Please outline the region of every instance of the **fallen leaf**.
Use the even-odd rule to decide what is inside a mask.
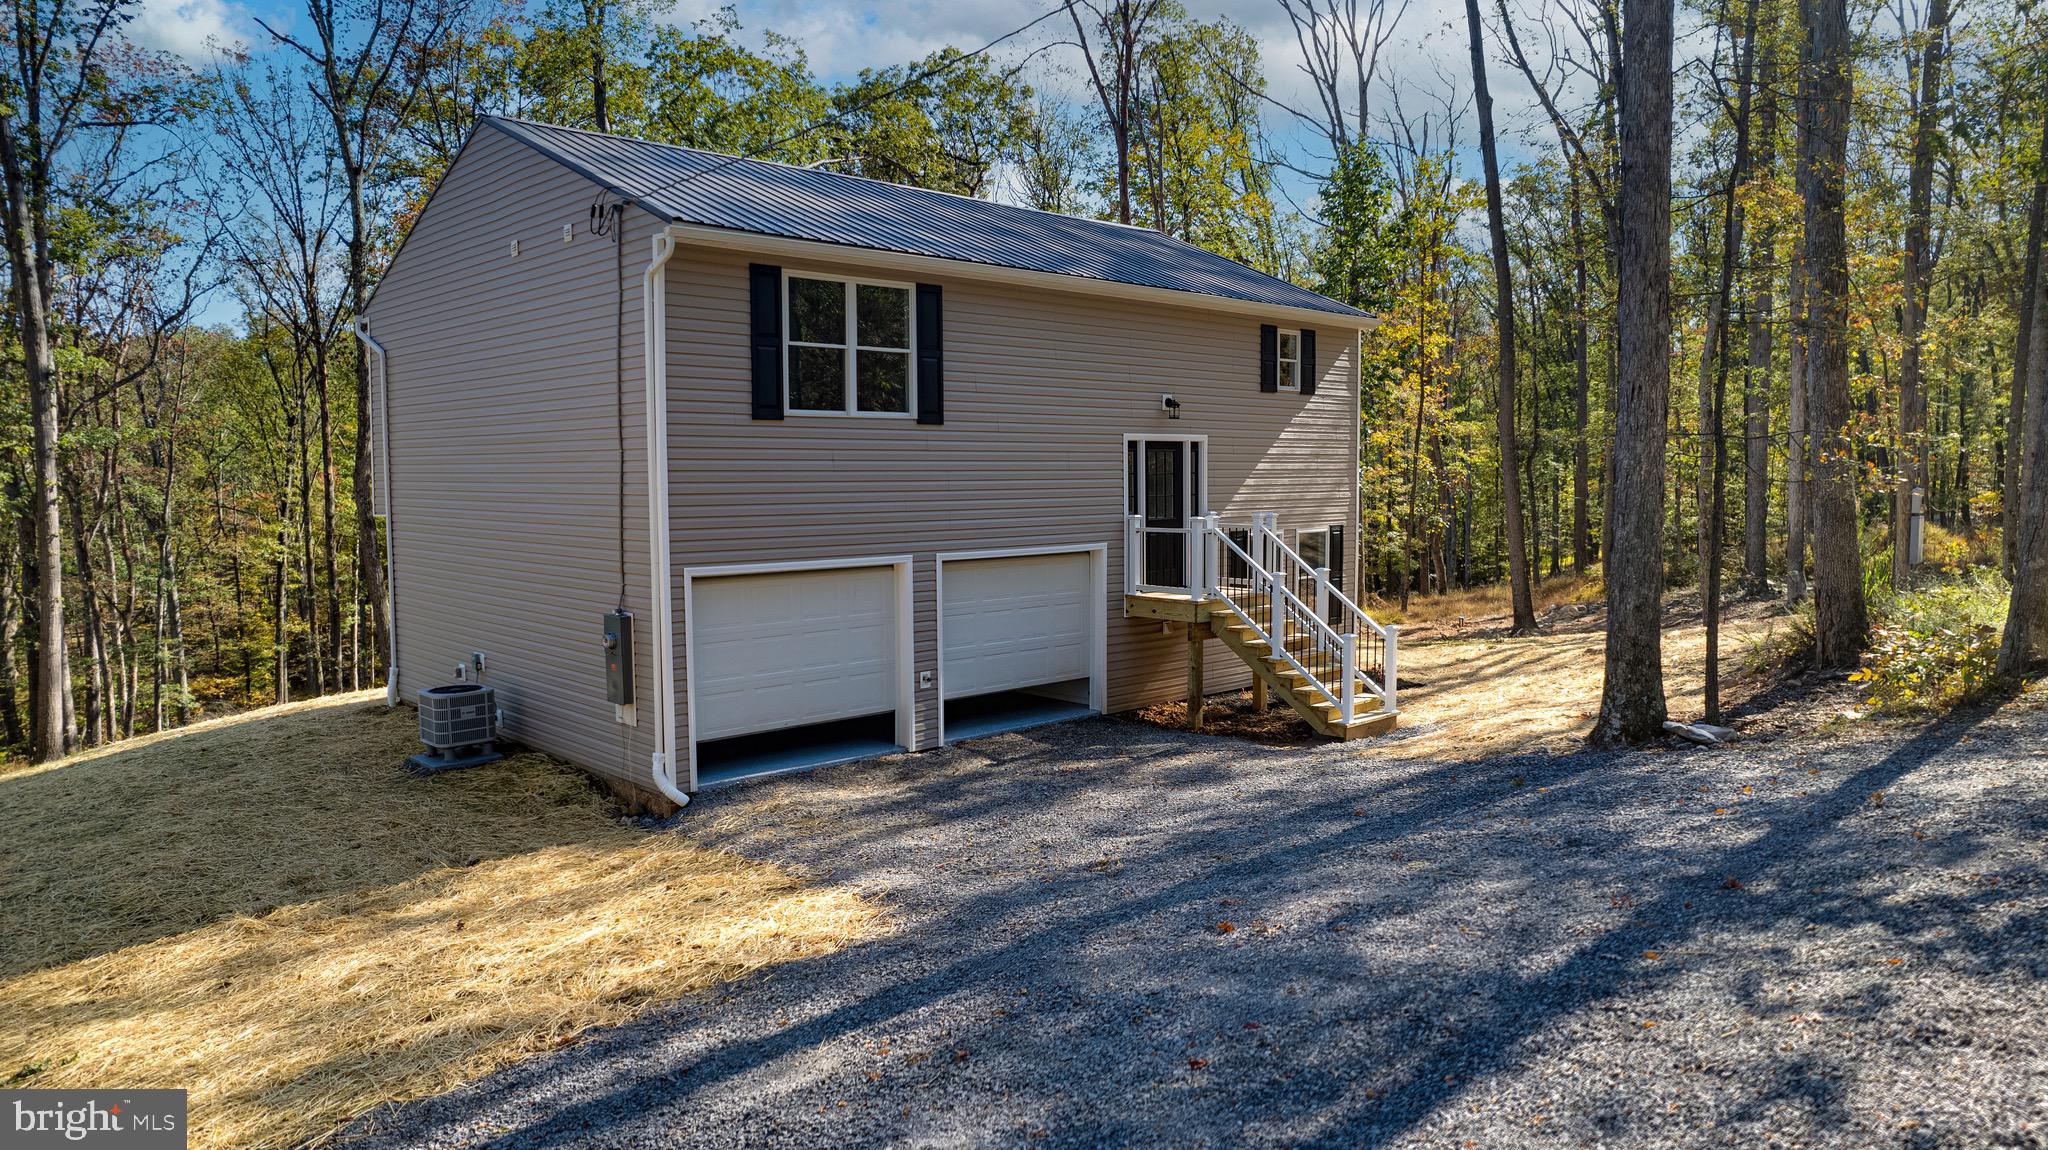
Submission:
[[[1643,952],[1643,957],[1651,961],[1656,961],[1660,959],[1660,955],[1658,951],[1654,950],[1647,950]]]
[[[1228,920],[1218,921],[1215,929],[1220,933],[1225,934],[1232,933],[1236,928],[1235,924]]]
[[[953,1053],[953,1061],[957,1063],[967,1060],[969,1056],[969,1052],[966,1048],[956,1049]]]
[[[1190,1069],[1199,1070],[1205,1068],[1208,1064],[1208,1060],[1203,1058],[1192,1058],[1188,1060],[1188,1065]]]
[[[1723,889],[1734,890],[1739,890],[1744,889],[1743,883],[1736,877],[1731,875],[1726,878],[1722,885]]]

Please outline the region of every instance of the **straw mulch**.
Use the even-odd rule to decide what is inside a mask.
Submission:
[[[426,1095],[636,1014],[653,1004],[768,965],[835,950],[877,927],[875,911],[848,891],[809,886],[784,871],[615,820],[602,795],[577,773],[537,755],[421,781],[398,767],[412,746],[415,718],[354,695],[240,715],[50,765],[0,773],[0,899],[8,924],[0,939],[0,1079],[15,1087],[158,1086],[190,1089],[193,1147],[284,1147],[317,1138],[378,1103]]]

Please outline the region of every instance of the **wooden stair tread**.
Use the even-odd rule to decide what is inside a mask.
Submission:
[[[1353,719],[1348,725],[1339,721],[1340,707],[1324,700],[1320,691],[1309,689],[1310,678],[1287,664],[1256,629],[1223,608],[1211,616],[1211,630],[1277,694],[1321,734],[1342,740],[1380,734],[1396,725],[1398,714],[1383,710],[1383,701],[1366,690],[1367,679],[1362,675],[1354,686]],[[1285,643],[1292,654],[1310,645],[1315,638],[1290,625]]]

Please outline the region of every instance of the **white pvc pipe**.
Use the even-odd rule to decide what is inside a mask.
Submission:
[[[659,701],[659,715],[654,727],[656,742],[651,764],[651,778],[657,790],[680,807],[692,801],[677,779],[678,739],[676,719],[675,649],[671,584],[671,552],[667,440],[665,267],[677,249],[677,238],[666,229],[652,237],[652,257],[643,277],[645,367],[651,598],[653,615],[655,688]]]
[[[390,481],[391,427],[388,355],[382,345],[371,336],[365,319],[357,318],[353,324],[356,336],[377,359],[379,380],[377,392],[379,422],[375,454],[379,471],[378,482],[386,504],[385,577],[387,631],[385,636],[389,649],[386,692],[388,706],[395,706],[399,702],[397,603],[395,584],[395,531],[391,526],[391,512],[395,507]]]

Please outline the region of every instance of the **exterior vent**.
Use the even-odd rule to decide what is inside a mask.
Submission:
[[[429,750],[406,760],[408,767],[416,773],[425,774],[497,761],[503,757],[495,748],[495,721],[496,707],[494,689],[486,684],[457,683],[427,688],[417,694],[420,740]]]

